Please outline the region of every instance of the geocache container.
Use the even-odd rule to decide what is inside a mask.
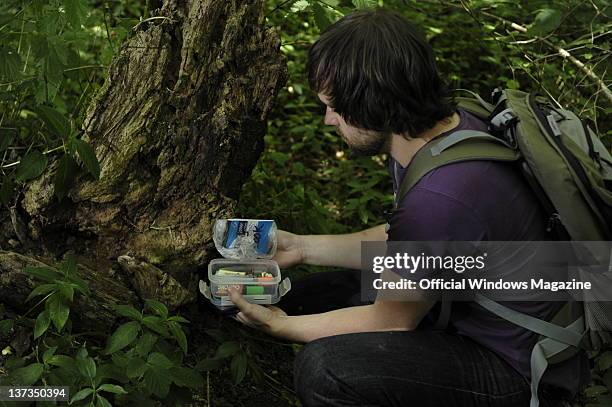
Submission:
[[[240,290],[243,296],[248,302],[258,304],[276,304],[291,288],[291,281],[287,278],[282,280],[280,270],[276,262],[267,258],[257,258],[258,256],[265,257],[272,257],[276,249],[276,228],[274,221],[246,219],[222,219],[215,222],[213,237],[217,248],[222,255],[230,258],[216,259],[211,261],[208,266],[208,275],[209,283],[199,281],[200,292],[214,305],[223,311],[235,307],[229,298],[228,287],[235,287]]]

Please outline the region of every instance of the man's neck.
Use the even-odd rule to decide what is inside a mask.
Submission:
[[[418,150],[422,147],[429,141],[453,129],[459,125],[460,117],[458,113],[454,113],[453,115],[436,123],[436,125],[414,137],[407,139],[403,136],[398,134],[392,134],[390,150],[390,155],[403,167],[407,167]]]

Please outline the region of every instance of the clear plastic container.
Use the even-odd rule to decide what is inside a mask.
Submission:
[[[276,230],[276,223],[272,220],[250,219],[218,219],[215,223],[213,229],[213,238],[215,245],[220,254],[225,258],[234,259],[254,259],[259,258],[266,259],[270,259],[274,256],[277,247]]]
[[[286,278],[281,281],[281,273],[276,261],[260,259],[247,260],[215,259],[210,262],[208,268],[208,274],[210,285],[200,280],[200,290],[202,294],[220,309],[235,307],[229,298],[227,288],[234,287],[240,289],[244,298],[249,302],[257,304],[275,304],[291,289],[290,279]]]

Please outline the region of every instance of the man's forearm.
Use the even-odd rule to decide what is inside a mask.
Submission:
[[[361,269],[361,241],[384,241],[388,238],[385,232],[385,225],[383,224],[363,231],[350,234],[334,235],[302,235],[304,248],[304,263],[312,265],[340,267],[354,269]]]
[[[414,329],[422,317],[422,313],[429,307],[424,303],[376,303],[368,305],[339,309],[324,313],[309,315],[287,316],[278,321],[278,327],[271,334],[291,341],[304,343],[324,337],[352,333],[381,331],[410,330]]]

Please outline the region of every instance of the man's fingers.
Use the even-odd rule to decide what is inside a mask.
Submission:
[[[249,307],[251,304],[243,298],[242,294],[235,288],[231,286],[228,290],[229,295],[230,299],[239,309],[243,310]]]

